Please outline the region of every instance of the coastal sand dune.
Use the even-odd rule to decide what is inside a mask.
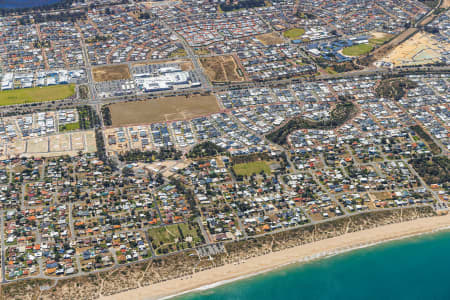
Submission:
[[[367,230],[350,233],[340,236],[307,244],[249,259],[239,264],[232,264],[196,273],[188,278],[178,279],[172,280],[101,298],[103,300],[136,299],[157,299],[211,285],[221,282],[235,279],[270,270],[277,267],[320,256],[328,255],[348,249],[355,248],[390,240],[431,232],[437,230],[446,228],[450,226],[450,215],[445,215],[406,222],[382,226]]]

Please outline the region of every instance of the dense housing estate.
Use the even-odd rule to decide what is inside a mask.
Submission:
[[[170,279],[255,256],[365,228],[448,213],[450,132],[449,11],[445,0],[428,7],[430,1],[360,0],[332,1],[313,0],[229,1],[126,1],[88,0],[71,2],[66,8],[52,7],[36,8],[27,12],[5,10],[0,18],[0,227],[2,294],[5,298],[91,299]],[[95,287],[101,279],[102,292]]]

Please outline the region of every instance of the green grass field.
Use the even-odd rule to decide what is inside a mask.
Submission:
[[[370,44],[358,44],[360,45],[355,45],[348,47],[344,48],[342,52],[344,55],[351,56],[359,56],[370,52],[373,48],[374,47]]]
[[[234,171],[237,175],[246,176],[250,176],[253,174],[258,174],[262,171],[264,171],[264,173],[269,174],[271,173],[270,168],[267,162],[263,161],[253,161],[255,162],[244,163],[240,163],[233,166]]]
[[[37,102],[41,102],[66,99],[71,96],[75,93],[75,85],[71,84],[69,85],[59,85],[44,87],[27,88],[2,91],[0,93],[0,106],[9,105],[29,103]]]
[[[328,71],[326,72],[333,75],[336,74],[338,74],[338,72],[337,72],[332,68],[334,67],[329,66],[324,70]]]
[[[59,131],[62,132],[67,131],[71,131],[80,129],[80,125],[79,122],[74,122],[76,123],[70,123],[62,125],[59,126]]]
[[[369,43],[373,45],[381,45],[387,42],[392,39],[392,36],[391,35],[381,38],[375,38],[369,39]]]
[[[181,249],[185,249],[199,244],[203,242],[203,237],[199,236],[199,228],[197,223],[191,224],[180,223],[180,224],[169,225],[164,227],[161,227],[150,229],[148,233],[151,240],[152,246],[157,254],[165,253],[169,253]],[[187,237],[191,237],[192,240],[189,244],[186,240]]]
[[[306,31],[302,28],[293,28],[288,30],[283,33],[283,36],[290,39],[296,39],[302,36],[305,32]]]

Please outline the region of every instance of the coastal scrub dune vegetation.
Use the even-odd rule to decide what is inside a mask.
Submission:
[[[188,276],[200,271],[238,262],[266,254],[342,235],[347,233],[356,232],[381,226],[435,216],[435,212],[429,205],[424,207],[408,208],[397,210],[370,212],[351,216],[346,219],[340,219],[318,224],[305,226],[268,235],[257,236],[224,244],[225,252],[205,257],[199,257],[194,250],[181,251],[159,258],[138,262],[90,275],[71,278],[56,281],[44,279],[25,280],[6,284],[2,287],[1,294],[2,299],[63,299],[93,299],[163,282],[172,279]]]

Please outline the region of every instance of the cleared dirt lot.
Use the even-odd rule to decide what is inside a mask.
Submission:
[[[234,82],[243,81],[245,78],[239,75],[237,71],[237,65],[233,57],[229,55],[228,56],[224,56],[204,57],[200,59],[201,64],[205,70],[205,72],[211,81],[216,82],[223,82],[230,81]]]
[[[389,54],[382,58],[383,61],[391,62],[396,66],[431,64],[440,61],[440,57],[450,48],[449,44],[444,42],[439,42],[433,39],[431,34],[419,32],[392,50]]]
[[[383,57],[389,52],[396,47],[406,40],[407,38],[412,36],[412,35],[418,31],[418,29],[416,28],[409,28],[391,40],[387,43],[372,51],[370,55],[370,61],[373,62]]]
[[[71,150],[70,135],[66,134],[59,134],[61,135],[57,135],[51,136],[49,138],[49,144],[50,146],[49,151],[52,152],[56,152],[69,151]]]
[[[270,45],[283,44],[284,42],[283,38],[280,37],[277,33],[273,32],[265,34],[255,36],[255,38],[262,42],[265,45]]]
[[[46,137],[42,138],[29,139],[27,142],[27,152],[32,153],[36,153],[49,152],[49,147],[48,138]]]
[[[124,103],[119,103],[110,105],[112,120],[112,126],[120,126],[136,124],[146,124],[169,121],[189,119],[208,114],[217,113],[220,109],[215,95],[208,95],[206,96],[194,96],[188,97],[182,96],[159,98],[161,99]]]
[[[30,157],[34,156],[49,157],[55,157],[63,155],[68,155],[72,156],[77,155],[79,151],[84,153],[97,151],[95,136],[94,130],[80,132],[64,133],[41,137],[30,138],[23,140],[17,140],[10,143],[4,147],[2,152],[0,148],[0,159],[4,159],[13,156]]]
[[[95,82],[111,81],[112,80],[130,79],[131,78],[130,73],[128,66],[129,65],[113,65],[111,66],[106,66],[96,67],[92,68],[93,78]]]

